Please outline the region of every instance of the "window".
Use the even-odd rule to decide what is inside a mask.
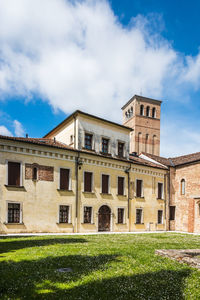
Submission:
[[[119,157],[123,157],[124,155],[124,143],[118,142],[118,155]]]
[[[124,195],[124,177],[118,177],[118,195]]]
[[[181,195],[185,195],[185,179],[182,179],[181,182]]]
[[[59,214],[59,223],[69,223],[69,206],[65,205],[60,205]]]
[[[124,208],[118,208],[118,224],[124,224]]]
[[[86,132],[85,137],[85,148],[89,150],[92,150],[92,135],[91,134],[87,134]]]
[[[163,183],[158,183],[158,199],[163,199]]]
[[[149,117],[150,115],[150,108],[151,107],[147,106],[146,111],[146,116]]]
[[[108,150],[109,140],[104,138],[102,140],[102,153],[108,153]]]
[[[142,216],[143,210],[141,209],[136,209],[136,224],[142,224]]]
[[[8,185],[16,186],[20,186],[20,163],[14,162],[8,162]]]
[[[18,203],[8,203],[8,223],[20,223],[20,204]]]
[[[92,175],[94,175],[90,172],[84,172],[84,192],[92,192]]]
[[[63,190],[69,190],[69,178],[70,170],[68,169],[60,168],[60,189]]]
[[[92,207],[84,207],[84,223],[92,223]]]
[[[102,174],[102,193],[107,194],[109,193],[109,175],[106,175]]]
[[[137,178],[136,183],[136,197],[143,197],[143,181],[142,180],[138,180]]]
[[[158,222],[157,220],[158,224],[163,224],[163,210],[158,210]]]
[[[155,106],[152,110],[152,118],[156,118],[156,109]]]
[[[175,220],[175,206],[170,206],[170,220]]]
[[[143,116],[144,114],[144,105],[140,105],[140,115]]]
[[[33,171],[33,180],[37,180],[37,171],[38,171],[36,166],[35,168],[34,166]]]

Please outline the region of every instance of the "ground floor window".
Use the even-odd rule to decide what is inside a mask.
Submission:
[[[20,204],[18,203],[8,203],[8,223],[20,223]]]
[[[84,223],[92,223],[92,207],[85,206],[84,209]]]
[[[163,210],[158,210],[158,224],[163,224]]]
[[[136,224],[142,224],[143,222],[143,209],[136,209]]]
[[[59,223],[69,223],[69,210],[70,210],[69,206],[65,205],[60,205],[59,210]]]
[[[125,211],[124,208],[118,208],[118,223],[120,224],[124,224],[124,215]]]
[[[170,220],[175,220],[175,206],[170,206]]]

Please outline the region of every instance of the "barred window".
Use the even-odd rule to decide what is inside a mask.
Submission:
[[[8,203],[8,223],[20,223],[20,204],[18,203]]]
[[[119,224],[123,224],[124,222],[124,208],[118,208],[118,222]]]
[[[92,221],[92,207],[86,207],[85,205],[84,210],[84,223],[91,223]]]
[[[59,218],[59,223],[69,223],[69,206],[65,205],[60,205]]]
[[[143,210],[141,209],[136,209],[136,224],[141,224],[142,222],[142,216]]]
[[[158,224],[163,224],[163,210],[158,210]]]

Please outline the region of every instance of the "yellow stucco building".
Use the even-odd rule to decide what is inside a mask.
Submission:
[[[122,110],[126,119],[136,116],[130,103],[134,103],[134,109],[140,114],[139,106],[143,105],[143,111],[148,105],[150,110],[147,114],[143,116],[145,129],[145,137],[138,141],[135,131],[137,126],[137,136],[142,127],[141,118],[129,127],[78,111],[72,114],[43,138],[24,138],[0,136],[0,233],[39,232],[86,232],[109,231],[117,232],[166,230],[167,226],[167,180],[168,168],[148,158],[139,157],[134,150],[134,140],[137,148],[141,147],[138,143],[149,149],[151,153],[158,152],[159,142],[160,106],[162,102],[142,97],[134,96]],[[130,147],[133,151],[130,155]]]

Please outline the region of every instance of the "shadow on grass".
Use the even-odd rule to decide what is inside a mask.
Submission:
[[[190,269],[176,270],[164,270],[156,272],[150,272],[142,274],[137,274],[130,276],[119,276],[111,277],[113,275],[109,268],[109,263],[113,262],[120,263],[116,255],[100,255],[96,256],[76,255],[68,255],[70,256],[48,257],[44,259],[18,262],[0,262],[0,299],[64,299],[96,299],[100,300],[115,299],[177,299],[184,299],[183,292],[184,282],[186,278],[190,273]],[[57,268],[70,268],[74,271],[70,273],[58,273]],[[98,270],[101,272],[95,274],[96,278],[92,276],[86,278],[85,276],[89,275]],[[107,276],[110,278],[105,278]]]
[[[4,261],[0,262],[0,299],[14,299],[18,298],[29,299],[39,299],[43,297],[40,293],[40,286],[44,284],[47,289],[46,284],[62,283],[67,284],[71,282],[75,282],[81,278],[96,270],[104,271],[108,268],[106,264],[116,259],[117,255],[100,255],[96,256],[74,255],[70,255],[68,256],[61,256],[53,257],[53,256],[37,260],[30,260],[17,262],[9,261]],[[53,293],[55,297],[62,297],[63,290],[58,290],[53,287]],[[67,273],[62,273],[58,272],[58,268],[71,268],[73,272]],[[49,299],[47,298],[53,294],[44,295],[44,299]]]
[[[5,238],[0,239],[0,254],[5,253],[12,251],[15,251],[21,249],[32,247],[36,247],[52,245],[59,244],[65,244],[80,243],[84,243],[89,242],[85,239],[81,238],[48,238],[34,239],[30,239],[26,237],[20,240],[4,241],[1,242],[1,240],[5,240]]]

